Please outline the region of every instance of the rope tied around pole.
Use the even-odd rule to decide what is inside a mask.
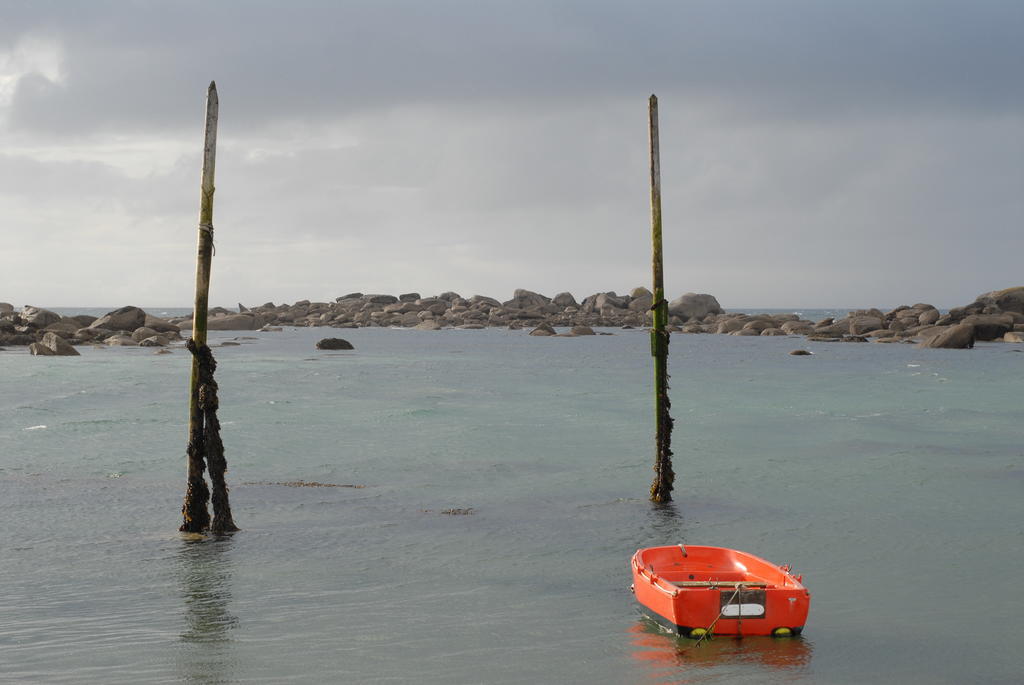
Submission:
[[[200,222],[198,226],[199,230],[207,234],[208,234],[210,242],[212,254],[215,255],[216,253],[216,248],[214,240],[214,228],[212,223],[204,222]]]
[[[225,477],[227,466],[217,413],[219,402],[217,394],[218,386],[214,378],[216,362],[209,347],[190,338],[185,345],[198,363],[198,382],[195,389],[197,403],[201,417],[189,437],[188,455],[195,465],[195,471],[199,476],[196,483],[190,481],[183,511],[184,521],[181,531],[200,532],[208,527],[211,533],[220,534],[238,531],[231,513]],[[207,466],[212,487],[212,495],[207,489],[201,474]],[[206,511],[206,499],[212,500],[213,518],[211,522]],[[190,496],[197,497],[197,501],[191,501]]]
[[[658,358],[663,351],[667,355],[667,349],[670,342],[670,333],[667,329],[651,327],[651,343],[652,341],[651,353],[652,357]],[[664,298],[651,305],[649,311],[656,313],[662,311],[666,312],[666,319],[668,303]],[[664,310],[660,309],[664,306]]]

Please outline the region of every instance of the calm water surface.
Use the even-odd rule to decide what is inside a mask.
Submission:
[[[1024,609],[1017,576],[1024,559],[1024,443],[1020,429],[1024,346],[989,344],[970,351],[921,350],[903,345],[810,343],[800,339],[674,335],[671,362],[677,481],[676,505],[656,508],[646,501],[653,459],[649,344],[643,331],[570,339],[528,337],[524,332],[287,329],[284,333],[214,333],[212,342],[252,336],[216,350],[234,517],[244,530],[231,538],[188,540],[176,533],[183,485],[188,353],[157,356],[144,349],[83,349],[81,358],[34,358],[20,351],[0,352],[0,514],[8,532],[0,546],[0,682],[23,683],[904,683],[1021,682]],[[703,647],[663,634],[638,612],[629,590],[629,556],[640,546],[681,542],[736,547],[797,568],[814,596],[802,639],[718,639]],[[355,352],[316,352],[315,340],[335,333],[352,341]],[[363,487],[297,488],[274,484],[298,479]],[[798,347],[815,351],[812,357],[789,356]],[[443,515],[452,508],[472,509],[471,515]]]

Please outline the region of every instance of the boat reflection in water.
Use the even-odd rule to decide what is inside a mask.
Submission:
[[[682,670],[721,668],[727,669],[749,667],[781,671],[799,671],[808,667],[812,657],[813,645],[803,637],[749,637],[738,638],[723,636],[697,641],[668,632],[652,619],[644,616],[629,627],[633,658],[652,667],[652,675],[667,682],[677,682]]]

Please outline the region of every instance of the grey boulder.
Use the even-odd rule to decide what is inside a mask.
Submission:
[[[968,315],[960,323],[974,326],[974,334],[977,340],[989,341],[1001,339],[1008,332],[1013,330],[1014,322],[1012,316],[1008,315]]]
[[[974,347],[975,338],[974,327],[969,324],[957,324],[959,325],[950,326],[945,330],[927,339],[918,346],[924,348],[967,349]]]
[[[551,302],[561,307],[577,307],[578,304],[573,295],[568,292],[562,292],[555,295]]]
[[[716,298],[709,294],[698,294],[690,292],[685,294],[669,303],[669,314],[686,320],[695,318],[700,319],[710,314],[719,314],[723,312]]]
[[[20,314],[23,322],[36,328],[43,328],[61,321],[62,317],[58,314],[49,310],[31,306],[25,306]]]
[[[1018,286],[1004,289],[999,291],[995,291],[979,296],[977,301],[990,300],[1002,311],[1011,312],[1024,313],[1024,286]]]
[[[79,352],[65,340],[54,332],[46,332],[38,345],[49,350],[54,356],[80,356]],[[46,355],[46,352],[32,351],[32,354],[41,354]]]
[[[93,328],[101,328],[114,331],[132,331],[144,325],[146,321],[146,314],[142,309],[132,306],[126,306],[110,312],[96,320],[88,327]]]
[[[56,356],[56,353],[48,347],[41,343],[35,342],[29,345],[28,348],[30,353],[35,356]]]
[[[848,332],[853,335],[860,335],[871,331],[880,329],[884,326],[882,318],[869,315],[856,316],[850,319]]]
[[[513,309],[528,309],[538,307],[542,307],[550,303],[551,299],[541,294],[523,289],[516,289],[513,294],[513,299],[502,304],[506,307]]]

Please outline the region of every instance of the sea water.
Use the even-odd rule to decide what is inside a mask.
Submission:
[[[674,504],[654,507],[646,498],[653,473],[652,367],[648,334],[624,329],[593,337],[542,338],[507,330],[286,329],[279,333],[213,332],[232,507],[242,532],[229,537],[192,539],[177,533],[184,479],[189,354],[180,347],[165,356],[146,348],[80,348],[82,357],[41,358],[16,348],[0,353],[0,608],[0,683],[906,683],[1021,682],[1024,607],[1018,583],[1024,559],[1024,446],[1021,417],[1024,345],[981,344],[973,350],[925,350],[898,344],[813,343],[801,338],[673,335],[670,362],[676,481]],[[664,633],[640,611],[630,593],[629,557],[639,547],[679,543],[730,546],[796,567],[813,595],[809,620],[800,639],[718,637],[701,645]],[[316,351],[317,339],[338,334],[354,344],[353,352]],[[293,487],[296,480],[340,487]]]

